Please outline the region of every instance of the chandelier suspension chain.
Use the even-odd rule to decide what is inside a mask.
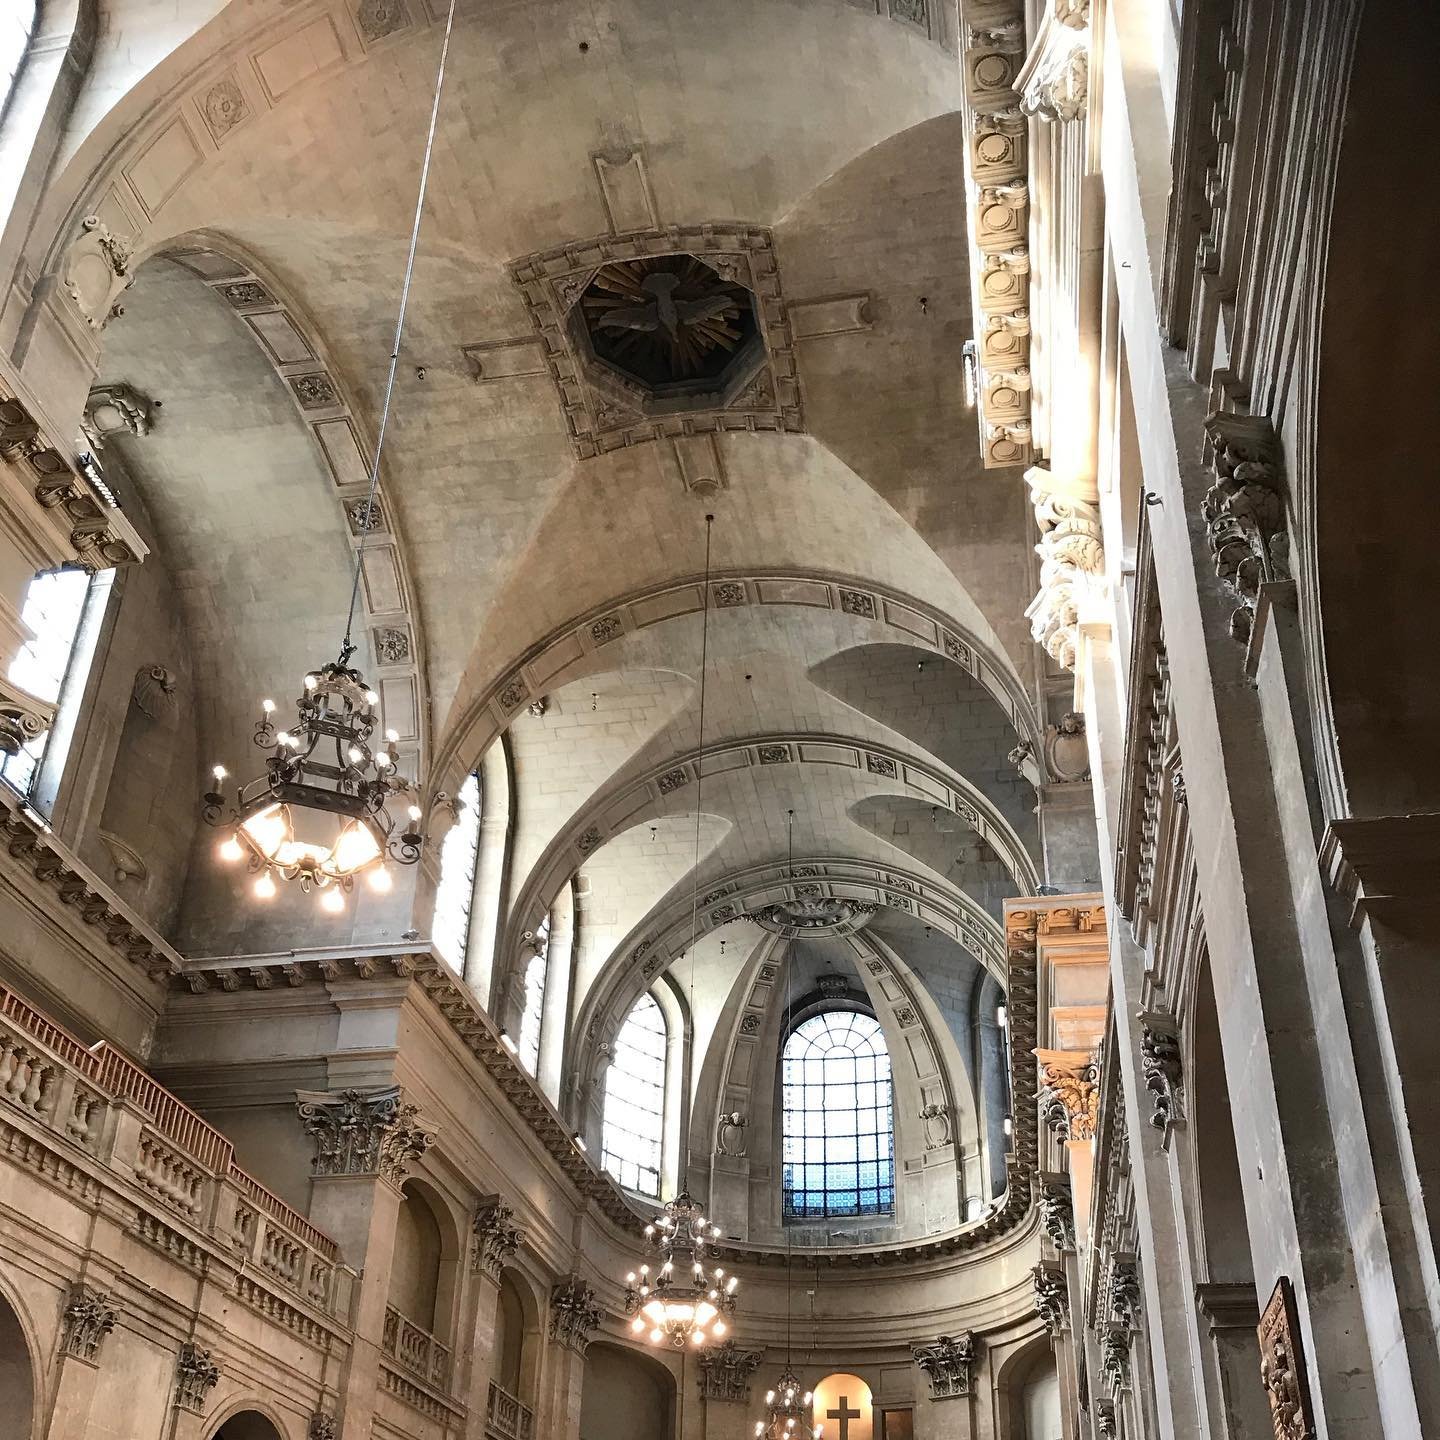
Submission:
[[[372,523],[383,450],[386,439],[423,217],[442,96],[446,75],[457,0],[449,0],[446,24],[437,73],[401,293],[369,480],[369,487],[352,576],[352,586],[342,652],[342,663],[346,663],[353,650],[352,636],[357,607],[363,557]]]

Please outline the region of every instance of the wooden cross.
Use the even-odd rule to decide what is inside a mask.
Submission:
[[[838,1440],[849,1440],[849,1420],[854,1419],[858,1420],[862,1413],[859,1409],[848,1409],[848,1397],[843,1394],[839,1397],[838,1408],[827,1411],[827,1418],[839,1420],[839,1435]]]

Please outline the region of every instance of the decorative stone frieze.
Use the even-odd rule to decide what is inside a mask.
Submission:
[[[1179,1037],[1172,1017],[1156,1014],[1142,1014],[1141,1019],[1141,1063],[1145,1087],[1151,1098],[1150,1125],[1161,1132],[1167,1144],[1173,1127],[1184,1119],[1183,1060]]]
[[[1042,1228],[1056,1248],[1062,1253],[1076,1250],[1076,1237],[1070,1177],[1066,1174],[1043,1172],[1039,1177],[1039,1200]]]
[[[1095,1057],[1081,1052],[1053,1051],[1036,1051],[1039,1062],[1040,1088],[1038,1099],[1042,1121],[1061,1139],[1075,1141],[1094,1140],[1096,1131],[1099,1097],[1097,1084],[1099,1072]]]
[[[114,1329],[118,1316],[107,1295],[78,1283],[72,1289],[63,1314],[63,1349],[66,1354],[96,1364],[105,1337]]]
[[[317,1176],[361,1175],[374,1174],[398,1186],[406,1178],[411,1162],[425,1155],[435,1136],[417,1121],[418,1107],[404,1103],[398,1086],[371,1093],[350,1089],[333,1094],[309,1092],[297,1093],[299,1117],[306,1131],[317,1144],[313,1173]]]
[[[213,1359],[210,1351],[190,1342],[185,1342],[180,1347],[177,1359],[174,1404],[176,1408],[197,1414],[203,1413],[206,1397],[219,1381],[220,1369]]]
[[[1035,548],[1041,562],[1039,590],[1026,611],[1033,637],[1059,665],[1072,670],[1077,659],[1081,615],[1088,601],[1103,592],[1104,550],[1097,501],[1060,486],[1047,468],[1033,466],[1025,474],[1041,539]]]
[[[1279,446],[1271,423],[1265,417],[1223,412],[1210,415],[1205,422],[1206,441],[1215,480],[1202,501],[1201,512],[1217,576],[1239,602],[1229,621],[1232,635],[1243,643],[1249,640],[1260,584],[1290,579],[1287,532],[1285,526],[1285,489]]]
[[[915,1362],[928,1376],[932,1400],[939,1400],[964,1397],[972,1394],[977,1345],[973,1333],[968,1331],[954,1337],[942,1335],[932,1344],[911,1346]]]
[[[496,1195],[489,1195],[481,1198],[473,1226],[472,1268],[475,1273],[484,1275],[498,1283],[505,1265],[518,1247],[525,1242],[525,1231],[514,1224],[514,1211]]]
[[[1305,1363],[1292,1283],[1283,1275],[1278,1280],[1257,1327],[1262,1382],[1270,1408],[1274,1440],[1313,1440],[1315,1432]]]
[[[740,1349],[731,1338],[721,1344],[705,1348],[698,1356],[700,1373],[698,1380],[700,1396],[707,1401],[745,1403],[750,1397],[750,1378],[763,1360],[763,1352]]]
[[[1029,365],[1029,265],[1017,268],[1004,259],[1027,245],[1028,167],[1027,120],[1018,103],[1015,87],[1023,67],[1025,12],[1019,0],[962,0],[962,68],[964,78],[967,173],[970,189],[972,304],[976,328],[977,395],[982,453],[986,466],[1024,465],[1031,457]]]
[[[1042,1262],[1033,1267],[1031,1272],[1036,1313],[1052,1334],[1057,1334],[1069,1326],[1069,1301],[1065,1276],[1062,1269]]]
[[[579,1276],[571,1275],[553,1289],[550,1302],[549,1334],[551,1339],[583,1356],[589,1344],[592,1332],[598,1328],[603,1317],[603,1311],[590,1287]]]

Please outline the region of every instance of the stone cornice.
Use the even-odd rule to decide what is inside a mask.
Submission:
[[[57,897],[63,907],[71,907],[84,923],[101,931],[109,947],[129,964],[141,969],[152,982],[180,973],[181,956],[90,871],[10,790],[0,787],[0,870],[8,868],[21,895],[33,891],[37,884]]]
[[[639,1238],[650,1217],[637,1211],[616,1184],[579,1148],[557,1110],[501,1040],[499,1030],[455,974],[428,950],[408,951],[320,952],[187,962],[171,985],[194,994],[301,986],[339,980],[410,981],[423,992],[490,1076],[583,1200],[590,1202],[624,1233]],[[1032,1214],[1031,1179],[1038,1163],[1033,1125],[1028,1142],[1022,1141],[1017,1123],[1016,1150],[1009,1158],[1010,1183],[1000,1205],[983,1219],[946,1234],[897,1245],[804,1252],[809,1260],[835,1268],[924,1265],[938,1258],[971,1252],[1008,1236],[1022,1241],[1021,1224]],[[728,1243],[717,1251],[729,1262],[781,1267],[787,1262],[785,1249]],[[1012,973],[1023,990],[1024,970],[1012,959]],[[1033,1100],[1033,1067],[1025,1067]]]

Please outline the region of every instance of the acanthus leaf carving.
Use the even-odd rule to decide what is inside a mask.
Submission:
[[[219,1381],[220,1371],[209,1350],[203,1348],[192,1342],[185,1342],[180,1346],[177,1358],[174,1405],[178,1408],[197,1414],[203,1413],[206,1397]]]
[[[588,1346],[592,1332],[600,1325],[603,1313],[590,1286],[577,1276],[571,1275],[554,1288],[551,1296],[549,1326],[549,1338],[583,1356]]]
[[[399,1086],[368,1093],[351,1088],[334,1094],[323,1092],[298,1092],[297,1097],[299,1116],[307,1134],[317,1143],[313,1174],[320,1176],[375,1174],[399,1186],[407,1176],[410,1163],[425,1154],[435,1137],[417,1121],[418,1107],[403,1102]]]
[[[1043,1171],[1039,1177],[1039,1199],[1042,1227],[1058,1251],[1067,1252],[1076,1250],[1076,1236],[1070,1176]]]
[[[1040,1088],[1038,1099],[1042,1121],[1060,1138],[1073,1141],[1094,1140],[1096,1133],[1099,1101],[1098,1066],[1092,1053],[1038,1050]]]
[[[699,1354],[699,1391],[704,1400],[737,1403],[743,1403],[749,1400],[749,1380],[762,1361],[763,1352],[742,1350],[730,1338],[719,1345],[707,1347]]]
[[[63,1315],[64,1325],[63,1346],[65,1353],[91,1363],[97,1362],[104,1338],[114,1329],[118,1316],[107,1295],[81,1284],[72,1287]]]
[[[514,1224],[514,1210],[497,1195],[489,1195],[481,1198],[473,1226],[472,1267],[475,1273],[483,1274],[498,1283],[505,1265],[518,1247],[525,1243],[525,1231]]]
[[[1144,1014],[1141,1018],[1141,1037],[1140,1054],[1145,1087],[1151,1098],[1150,1125],[1160,1131],[1167,1142],[1175,1125],[1184,1119],[1183,1059],[1179,1037],[1170,1016]]]
[[[926,1374],[929,1380],[932,1399],[937,1400],[963,1397],[972,1394],[977,1350],[977,1344],[973,1333],[968,1331],[956,1336],[940,1335],[934,1343],[912,1346],[914,1361]]]
[[[1036,1313],[1051,1333],[1056,1334],[1069,1326],[1069,1302],[1066,1281],[1063,1269],[1042,1262],[1032,1268],[1031,1273]]]
[[[1036,465],[1025,472],[1041,537],[1035,548],[1041,562],[1039,591],[1026,611],[1034,638],[1059,665],[1072,670],[1077,659],[1081,610],[1088,598],[1102,586],[1105,560],[1098,506],[1093,500],[1061,489],[1048,469]]]

